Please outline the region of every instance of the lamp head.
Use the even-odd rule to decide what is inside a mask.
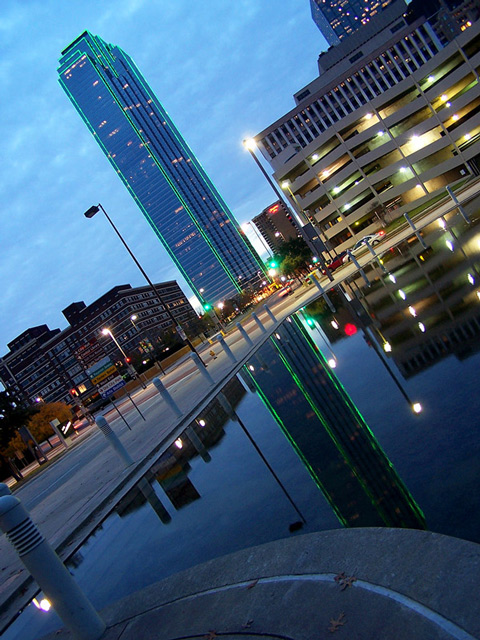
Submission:
[[[95,206],[90,207],[86,212],[85,210],[84,216],[88,218],[91,218],[99,211],[99,207],[94,205]]]

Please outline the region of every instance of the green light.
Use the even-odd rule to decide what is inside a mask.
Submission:
[[[270,268],[274,269],[278,267],[278,263],[274,260],[272,260],[271,262],[270,260],[269,266]]]
[[[314,319],[309,317],[306,317],[306,322],[309,327],[314,328],[315,324]]]
[[[203,306],[204,310],[207,311],[211,310],[212,308],[212,306],[210,304],[206,303]]]

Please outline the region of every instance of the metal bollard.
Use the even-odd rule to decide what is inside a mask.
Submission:
[[[206,463],[211,462],[211,457],[207,450],[205,446],[191,425],[186,428],[185,433],[187,437],[190,441],[195,449]]]
[[[277,320],[275,316],[266,303],[265,305],[264,303],[263,307],[272,321],[276,324]]]
[[[314,283],[327,304],[329,308],[332,313],[335,313],[336,310],[330,299],[323,288],[319,281],[318,281],[316,277],[312,276],[310,278]]]
[[[191,352],[190,357],[193,361],[202,375],[210,385],[211,385],[215,384],[213,379],[200,360],[198,354]]]
[[[216,338],[217,342],[221,345],[231,362],[234,364],[238,361],[237,360],[234,355],[230,348],[227,344],[223,336],[219,335]]]
[[[370,252],[376,260],[383,273],[388,273],[386,269],[382,263],[381,260],[376,252],[373,248],[369,241],[365,238],[364,243]]]
[[[175,414],[177,417],[181,417],[183,415],[181,410],[173,399],[171,395],[164,385],[162,381],[157,377],[152,380],[153,384],[157,390],[160,394],[162,398]]]
[[[133,461],[129,454],[121,442],[118,437],[113,431],[110,425],[107,421],[104,416],[97,416],[95,421],[97,425],[109,443],[119,456],[125,464],[127,466],[133,464]]]
[[[251,316],[257,324],[263,333],[266,333],[266,330],[264,326],[255,313],[256,312],[252,312],[251,315]]]
[[[250,347],[253,347],[253,343],[243,326],[238,322],[237,321],[236,326],[242,336]]]
[[[458,199],[454,193],[453,192],[450,186],[445,186],[446,190],[448,194],[453,201],[457,206],[458,210],[466,222],[470,224],[471,221],[464,209],[461,205]]]
[[[411,227],[420,243],[424,249],[427,249],[427,246],[420,233],[417,229],[415,225],[407,213],[403,213],[404,217],[409,225]]]
[[[8,540],[12,544],[26,568],[37,583],[65,625],[77,640],[98,640],[103,634],[106,628],[105,624],[54,551],[32,521],[27,511],[16,497],[9,495],[0,496],[0,529],[5,533]]]
[[[4,483],[0,483],[0,497],[8,495],[12,495],[9,486]]]
[[[353,263],[366,283],[366,286],[370,287],[372,285],[371,284],[363,269],[358,262],[356,258],[351,252],[350,250],[347,250],[347,254],[349,255],[350,259]]]

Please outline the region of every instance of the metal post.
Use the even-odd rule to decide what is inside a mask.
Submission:
[[[264,303],[263,307],[272,321],[276,324],[277,320],[275,316],[266,303],[265,305]]]
[[[410,226],[414,232],[417,238],[424,249],[427,249],[427,246],[425,242],[421,236],[415,225],[407,213],[403,214],[407,222]]]
[[[104,416],[97,416],[96,423],[99,428],[109,443],[119,456],[127,467],[133,464],[133,460],[121,442],[118,437],[113,431],[110,425],[107,421]]]
[[[309,276],[317,288],[327,304],[327,305],[332,312],[332,313],[336,313],[336,308],[334,306],[329,297],[318,280],[313,273]]]
[[[199,356],[195,353],[190,353],[190,357],[197,367],[201,374],[204,378],[210,385],[214,385],[214,380],[206,369],[205,366]]]
[[[225,352],[230,360],[233,364],[237,363],[237,360],[234,355],[230,348],[225,341],[224,337],[220,335],[216,335],[216,341],[218,342]]]
[[[266,330],[264,326],[254,311],[253,313],[252,311],[251,316],[254,320],[262,332],[262,333],[266,333]]]
[[[348,251],[347,249],[347,253],[349,257],[349,258],[353,263],[364,280],[367,286],[370,288],[371,284],[363,269],[360,266],[356,258],[349,249]]]
[[[171,409],[177,417],[181,417],[183,414],[181,410],[173,399],[171,395],[162,382],[157,376],[151,381],[165,402]]]
[[[461,205],[455,194],[453,192],[450,186],[446,186],[446,190],[450,197],[457,206],[458,210],[466,222],[470,224],[471,220],[470,219]]]
[[[373,255],[377,262],[384,274],[388,272],[381,262],[380,258],[376,252],[370,244],[368,240],[364,240],[364,242],[367,247],[372,255]]]
[[[9,495],[5,495],[0,498],[0,527],[18,554],[21,560],[57,613],[65,625],[77,640],[99,640],[106,629],[106,625],[59,558],[32,521],[27,511],[16,497]]]
[[[187,437],[190,441],[195,449],[206,463],[211,462],[211,457],[203,443],[191,425],[186,428],[185,433]]]
[[[238,330],[247,343],[249,347],[253,347],[254,346],[252,341],[243,327],[239,322],[238,323],[237,321],[236,326]]]

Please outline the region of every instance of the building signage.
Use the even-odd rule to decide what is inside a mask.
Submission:
[[[116,367],[109,357],[105,355],[103,348],[97,341],[84,346],[77,350],[77,356],[83,363],[86,368],[86,372],[92,383],[97,389],[102,398],[106,398],[112,395],[126,384]]]

